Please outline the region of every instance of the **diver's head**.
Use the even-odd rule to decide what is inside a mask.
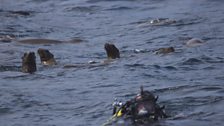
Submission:
[[[135,100],[139,101],[140,100],[148,100],[157,101],[158,97],[155,97],[152,93],[148,91],[144,91],[143,86],[141,86],[140,89],[140,93],[136,95],[138,96],[135,97]]]

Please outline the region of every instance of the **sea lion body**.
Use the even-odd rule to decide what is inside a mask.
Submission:
[[[205,43],[203,40],[197,38],[193,38],[191,39],[186,42],[186,46],[189,47],[194,47],[202,45]]]
[[[19,43],[26,44],[60,44],[64,42],[62,41],[50,39],[25,39],[24,40],[20,40],[16,41]]]
[[[41,39],[37,38],[39,39],[31,38],[33,39],[29,39],[17,40],[18,43],[25,44],[31,44],[35,45],[40,44],[65,44],[63,43],[77,44],[85,41],[80,38],[74,38],[68,41],[63,41],[51,39]]]
[[[174,47],[169,47],[165,48],[160,48],[156,50],[155,49],[155,54],[167,54],[175,51]]]

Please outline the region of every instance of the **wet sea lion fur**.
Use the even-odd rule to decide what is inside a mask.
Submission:
[[[29,53],[24,53],[23,57],[22,58],[22,72],[27,73],[34,73],[36,70],[36,57],[34,52],[27,52]]]
[[[35,45],[42,44],[59,44],[68,43],[75,44],[79,43],[84,42],[84,40],[80,38],[74,38],[68,41],[64,41],[51,39],[44,39],[40,38],[34,39],[36,38],[33,38],[29,39],[17,40],[18,43],[25,44],[31,44]]]
[[[57,64],[55,58],[54,60],[54,55],[48,50],[47,49],[39,48],[38,51],[37,51],[40,57],[41,63],[44,65],[56,65]]]
[[[120,58],[120,54],[119,50],[114,44],[106,43],[105,43],[104,47],[106,51],[108,59],[113,59]]]
[[[174,47],[168,47],[164,48],[160,48],[156,50],[155,49],[155,54],[167,54],[175,51]]]

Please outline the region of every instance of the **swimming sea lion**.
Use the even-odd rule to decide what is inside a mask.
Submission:
[[[186,42],[186,46],[189,47],[194,47],[202,45],[205,43],[203,40],[195,38],[193,38],[191,39]]]
[[[108,59],[113,59],[120,58],[120,53],[117,47],[113,44],[105,43],[104,47],[106,51]]]
[[[57,44],[64,43],[62,41],[50,39],[25,39],[24,40],[20,40],[16,41],[19,43],[26,44]]]
[[[34,52],[27,52],[29,53],[24,53],[24,56],[22,58],[22,72],[27,73],[34,73],[36,70],[36,57]]]
[[[68,41],[63,41],[51,39],[43,39],[39,38],[41,39],[37,38],[39,39],[31,38],[33,39],[29,39],[17,40],[18,43],[25,44],[34,44],[32,45],[41,44],[59,44],[68,43],[75,44],[80,43],[85,41],[80,38],[74,38]]]
[[[155,49],[155,54],[165,54],[170,53],[175,51],[174,47],[168,47],[166,48],[160,48],[156,50]]]
[[[56,60],[55,62],[54,56],[49,50],[40,48],[39,47],[38,51],[37,51],[40,57],[41,63],[44,65],[56,65]]]
[[[107,56],[107,60],[105,60],[100,62],[94,61],[90,61],[87,63],[81,64],[77,64],[65,65],[64,68],[74,68],[87,67],[91,67],[89,68],[94,67],[103,66],[108,64],[112,62],[114,60],[112,59],[120,58],[120,56],[119,49],[113,44],[105,43],[104,48],[106,50]]]

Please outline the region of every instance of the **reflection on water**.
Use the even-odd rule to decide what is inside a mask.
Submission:
[[[73,0],[22,0],[18,1],[12,0],[1,0],[0,13],[0,59],[0,119],[1,125],[8,126],[20,125],[63,126],[71,125],[80,126],[98,126],[102,124],[111,117],[112,109],[111,103],[115,97],[124,101],[134,96],[138,92],[140,84],[157,95],[158,95],[161,103],[166,105],[166,111],[171,117],[151,125],[171,125],[178,126],[187,125],[196,126],[200,125],[209,126],[211,125],[222,126],[224,114],[223,107],[224,100],[223,97],[224,89],[222,83],[224,79],[223,72],[224,53],[223,48],[223,12],[224,5],[222,1],[216,0],[181,1],[177,0],[170,1],[166,0]],[[59,64],[53,67],[45,67],[41,65],[39,58],[36,58],[37,66],[37,72],[33,74],[26,74],[21,72],[21,58],[24,52],[33,51],[36,53],[38,48],[45,48],[51,50]],[[106,54],[103,48],[106,42],[114,43],[120,50],[122,57],[106,65],[98,65],[91,67],[86,66],[82,67],[73,67],[65,69],[64,66],[78,64],[82,65],[92,61],[103,62],[106,58]],[[19,43],[18,41],[30,39],[56,40],[60,44],[44,43],[35,44]],[[193,38],[198,38],[206,42],[196,47],[187,47],[186,42]],[[173,46],[175,48],[175,52],[159,55],[155,54],[154,50]]]

